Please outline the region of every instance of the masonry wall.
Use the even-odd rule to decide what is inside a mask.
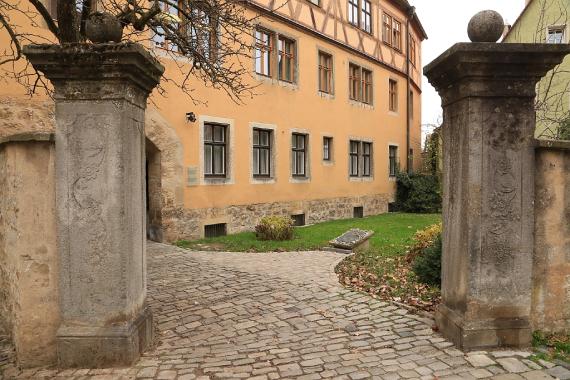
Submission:
[[[52,364],[56,361],[55,336],[59,323],[58,284],[58,269],[56,251],[54,180],[54,144],[49,141],[24,141],[34,137],[20,135],[13,139],[22,141],[0,141],[0,333],[5,332],[11,335],[16,347],[18,364],[23,367],[46,365]],[[49,139],[49,135],[42,135],[41,140]]]
[[[566,142],[540,142],[536,152],[535,247],[533,270],[532,309],[531,321],[533,329],[556,332],[568,331],[570,327],[570,141]]]
[[[306,225],[330,220],[352,218],[355,207],[363,207],[364,216],[380,214],[388,211],[389,196],[382,194],[372,195],[321,199],[285,202],[261,203],[246,205],[239,205],[220,208],[188,209],[172,209],[163,211],[163,217],[165,236],[165,240],[172,241],[180,238],[193,239],[204,237],[204,225],[225,223],[229,234],[253,230],[255,226],[262,217],[273,215],[289,216],[293,215],[304,214]]]

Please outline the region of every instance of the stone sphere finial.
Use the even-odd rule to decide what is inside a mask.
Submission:
[[[504,21],[502,17],[498,12],[491,10],[484,10],[473,16],[470,21],[468,27],[468,36],[472,42],[498,42],[504,31]]]
[[[119,20],[113,14],[102,12],[93,12],[86,21],[85,32],[86,30],[86,36],[94,43],[121,42],[123,32],[123,28]]]

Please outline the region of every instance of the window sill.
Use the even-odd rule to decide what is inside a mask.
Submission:
[[[388,111],[388,115],[391,116],[398,117],[399,115],[400,114],[396,111]]]
[[[374,105],[351,99],[349,99],[349,104],[353,106],[363,108],[363,109],[374,110]]]
[[[310,177],[292,176],[294,177],[290,177],[290,183],[309,183],[310,181]]]
[[[334,100],[335,98],[334,93],[329,93],[318,90],[318,95],[322,98],[330,100]]]
[[[349,181],[352,182],[372,182],[374,181],[374,177],[372,176],[366,176],[368,177],[361,176],[357,177],[351,176],[349,176]]]
[[[226,177],[222,178],[208,177],[204,177],[202,183],[204,185],[226,185],[233,184],[233,180],[230,178]]]
[[[290,82],[282,80],[278,80],[278,84],[283,87],[293,90],[297,90],[299,89],[299,85],[298,84],[294,82]]]
[[[329,167],[334,166],[335,163],[334,160],[323,160],[322,162],[323,166],[325,166]]]
[[[273,177],[254,177],[251,179],[251,183],[254,184],[261,184],[259,185],[268,184],[274,184],[276,183],[276,179]]]
[[[392,182],[396,182],[396,176],[389,176],[389,181]]]
[[[284,81],[273,77],[267,76],[257,73],[255,73],[255,79],[261,82],[262,82],[273,85],[277,85],[293,90],[297,90],[299,89],[299,85],[297,83],[293,82]]]

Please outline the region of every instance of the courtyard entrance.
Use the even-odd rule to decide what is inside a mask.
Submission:
[[[158,243],[163,241],[162,221],[161,176],[161,151],[147,138],[145,138],[146,161],[145,163],[146,175],[145,179],[146,185],[146,226],[147,238]]]

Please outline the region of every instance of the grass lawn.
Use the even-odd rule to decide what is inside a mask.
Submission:
[[[329,241],[351,228],[357,228],[374,231],[375,235],[370,239],[370,257],[380,256],[392,256],[402,254],[410,243],[415,232],[440,221],[440,215],[430,214],[419,214],[389,213],[360,219],[349,219],[326,222],[304,227],[295,228],[294,239],[289,241],[263,241],[257,240],[254,232],[248,232],[214,238],[191,241],[180,240],[175,243],[178,247],[200,250],[207,250],[241,252],[290,251],[309,250],[315,250],[327,246]]]
[[[421,214],[389,213],[360,219],[351,219],[326,222],[310,226],[295,228],[294,239],[289,241],[258,241],[254,233],[250,232],[196,241],[179,241],[175,243],[179,247],[198,250],[253,252],[314,250],[327,246],[329,241],[351,228],[357,228],[375,231],[370,241],[370,249],[348,256],[337,265],[336,271],[342,284],[354,290],[368,293],[373,297],[405,303],[432,312],[440,300],[440,288],[420,283],[412,270],[413,258],[407,251],[415,243],[414,236],[416,232],[441,221],[440,214]]]

